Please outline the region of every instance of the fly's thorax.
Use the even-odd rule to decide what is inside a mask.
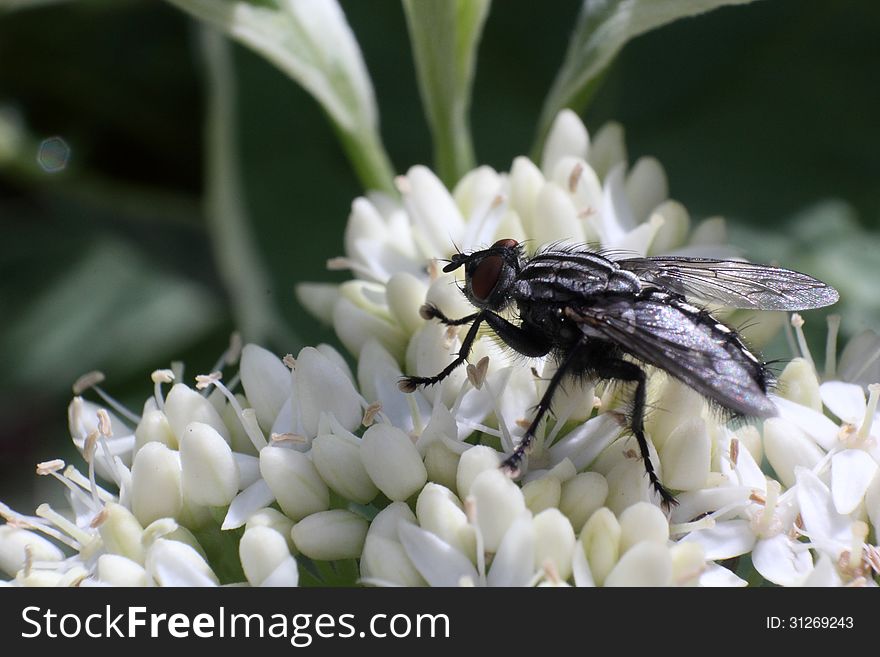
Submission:
[[[524,265],[517,278],[513,293],[516,298],[558,303],[581,302],[606,294],[638,294],[642,288],[639,278],[631,272],[622,269],[614,262],[600,255],[583,251],[560,250],[539,253]]]

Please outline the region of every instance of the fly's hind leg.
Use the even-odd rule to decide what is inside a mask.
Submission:
[[[646,400],[646,374],[638,365],[621,359],[611,357],[592,362],[593,369],[599,378],[607,378],[625,382],[636,382],[636,387],[630,421],[630,427],[636,438],[647,475],[653,488],[661,498],[663,507],[667,509],[677,504],[674,495],[662,485],[656,473],[649,453],[647,440],[644,433],[644,415]]]

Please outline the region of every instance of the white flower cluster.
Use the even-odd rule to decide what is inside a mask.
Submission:
[[[639,253],[667,251],[725,255],[722,220],[707,220],[689,235],[687,211],[667,197],[666,177],[657,161],[644,158],[628,169],[619,126],[605,126],[592,143],[577,116],[565,111],[556,121],[540,167],[519,157],[507,175],[483,167],[466,175],[451,194],[425,167],[415,167],[398,180],[403,204],[381,196],[355,200],[345,237],[346,255],[331,264],[351,269],[357,279],[338,286],[306,284],[299,291],[307,306],[329,322],[356,359],[356,371],[330,346],[309,347],[282,359],[254,344],[241,349],[239,371],[225,385],[218,373],[198,377],[195,388],[183,384],[181,371],[155,371],[155,390],[140,415],[75,398],[70,407],[70,433],[89,466],[86,474],[60,462],[41,463],[37,473],[55,477],[67,487],[72,511],[65,515],[43,504],[32,517],[1,507],[8,524],[0,527],[0,567],[19,585],[204,585],[245,582],[255,586],[293,586],[305,574],[320,581],[323,561],[355,566],[352,582],[376,585],[743,585],[747,582],[717,562],[749,554],[758,574],[776,584],[874,584],[880,557],[868,540],[880,519],[880,457],[873,432],[879,388],[873,386],[867,403],[861,387],[833,380],[820,385],[810,360],[795,359],[780,377],[779,418],[731,429],[698,394],[657,371],[651,375],[646,428],[658,474],[680,501],[668,517],[656,503],[632,437],[622,435],[620,413],[629,403],[626,386],[569,384],[554,397],[554,418],[541,426],[520,481],[513,481],[497,466],[519,439],[555,365],[551,362],[522,363],[485,336],[476,342],[471,363],[432,388],[405,395],[396,385],[403,374],[432,375],[448,364],[463,334],[419,317],[418,309],[426,300],[454,318],[470,313],[453,277],[439,273],[435,258],[448,254],[453,242],[465,251],[507,237],[535,246],[564,238]],[[773,480],[760,468],[764,457],[776,473]],[[98,484],[98,477],[115,485],[113,492]],[[842,424],[823,414],[823,402]],[[232,348],[224,363],[238,360]],[[876,345],[863,339],[861,352]]]

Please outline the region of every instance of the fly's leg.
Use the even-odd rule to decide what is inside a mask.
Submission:
[[[436,314],[432,316],[440,319],[442,323],[454,326],[464,324],[469,321],[473,321],[463,341],[456,358],[449,365],[436,375],[428,377],[407,376],[400,379],[398,386],[401,391],[410,393],[415,391],[419,386],[432,385],[440,382],[447,377],[466,360],[469,355],[484,317],[482,313],[478,313],[459,320],[449,320],[436,307],[426,305],[422,307],[423,312],[426,308],[431,308]]]
[[[579,350],[577,345],[568,352],[552,377],[544,394],[537,405],[535,416],[513,453],[502,463],[502,467],[515,475],[519,472],[521,463],[533,440],[541,421],[546,413],[550,411],[552,398],[564,378],[576,360],[576,355]]]
[[[642,459],[651,484],[662,500],[662,506],[667,509],[677,504],[674,495],[662,485],[655,471],[649,454],[648,445],[644,432],[644,414],[646,399],[646,374],[637,364],[615,358],[608,358],[595,361],[591,364],[597,376],[627,382],[636,382],[636,386],[630,422],[630,427],[637,440]]]

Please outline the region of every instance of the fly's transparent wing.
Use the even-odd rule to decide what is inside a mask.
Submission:
[[[644,282],[704,302],[721,304],[733,308],[790,311],[804,310],[823,307],[835,303],[840,297],[834,288],[812,277],[792,270],[740,261],[669,256],[624,259],[616,262],[620,267],[635,274]]]
[[[738,341],[729,339],[731,335],[716,328],[713,320],[693,314],[658,300],[621,297],[597,306],[568,307],[566,317],[576,322],[586,336],[609,341],[640,360],[664,370],[705,396],[714,400],[724,407],[743,415],[763,417],[775,415],[776,409],[763,390],[763,366],[748,355]]]

